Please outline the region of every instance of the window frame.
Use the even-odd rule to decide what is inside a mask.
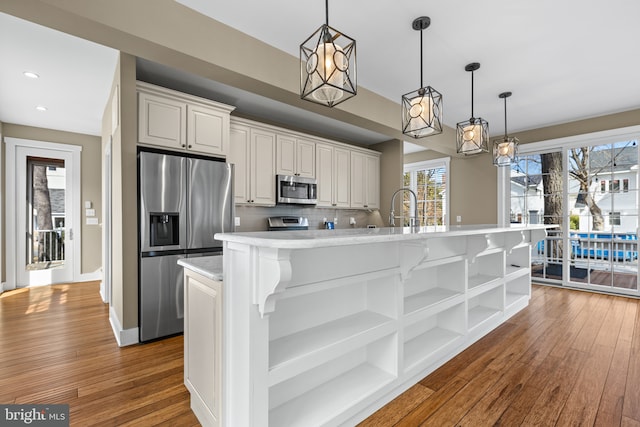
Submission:
[[[450,156],[441,158],[416,162],[403,164],[403,176],[409,172],[411,175],[409,188],[417,194],[417,172],[429,169],[433,169],[444,168],[445,181],[443,203],[443,226],[448,227],[450,224],[450,196]],[[413,212],[414,206],[414,202],[412,199],[411,204],[411,209]]]

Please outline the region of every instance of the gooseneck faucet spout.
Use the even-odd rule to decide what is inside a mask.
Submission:
[[[394,227],[395,225],[395,218],[394,205],[397,194],[403,192],[407,191],[413,196],[414,202],[414,216],[409,217],[410,221],[410,226],[413,228],[419,228],[418,209],[418,203],[417,196],[414,191],[408,188],[400,188],[394,192],[391,201],[390,213],[389,218],[389,226]]]

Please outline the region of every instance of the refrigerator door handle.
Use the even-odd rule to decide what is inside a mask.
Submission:
[[[183,286],[178,285],[175,289],[175,302],[177,317],[179,319],[183,319],[184,317],[184,286],[187,285],[183,283]]]

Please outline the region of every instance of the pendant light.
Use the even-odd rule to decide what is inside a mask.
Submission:
[[[328,25],[328,0],[325,0],[325,7],[326,11],[325,22],[322,26],[300,45],[301,77],[301,98],[313,102],[332,107],[356,95],[357,90],[356,65],[356,41]]]
[[[489,137],[488,122],[481,118],[475,118],[473,109],[474,93],[474,72],[480,68],[480,63],[471,63],[465,66],[465,71],[471,72],[471,117],[468,121],[457,123],[457,153],[468,155],[477,154],[483,152],[488,152],[488,139]]]
[[[507,132],[507,98],[511,96],[512,92],[504,92],[499,94],[499,98],[504,99],[505,132],[503,139],[493,140],[493,163],[497,166],[508,166],[516,161],[518,139],[514,137],[508,137]]]
[[[403,134],[416,138],[436,135],[442,133],[442,95],[430,86],[425,87],[423,83],[423,30],[429,27],[430,23],[430,17],[423,16],[415,19],[412,24],[412,28],[420,32],[420,89],[406,94],[402,96],[402,130]]]

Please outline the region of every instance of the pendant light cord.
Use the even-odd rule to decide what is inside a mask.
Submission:
[[[420,32],[420,88],[424,88],[423,79],[423,29],[421,29]]]
[[[505,95],[504,100],[504,119],[505,133],[504,137],[506,141],[507,138],[507,105],[506,107],[507,102],[507,98]]]
[[[326,19],[326,26],[328,27],[329,18],[328,9],[328,0],[325,0]]]
[[[474,118],[474,71],[471,71],[472,75],[471,73],[471,118]]]

